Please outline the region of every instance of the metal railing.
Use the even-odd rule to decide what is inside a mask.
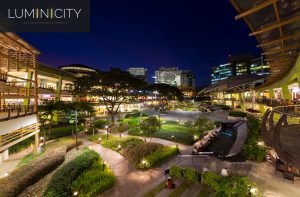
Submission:
[[[11,119],[25,116],[34,114],[34,106],[32,105],[0,105],[0,121],[5,121]]]
[[[0,152],[21,141],[32,136],[37,132],[39,131],[38,124],[36,123],[24,127],[20,127],[22,128],[10,132],[0,136]]]

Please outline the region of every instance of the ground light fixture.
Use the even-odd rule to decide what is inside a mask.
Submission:
[[[142,162],[143,166],[144,165],[146,164],[146,160],[143,159]]]
[[[196,135],[194,135],[194,140],[197,140],[198,138],[198,136]]]
[[[264,146],[264,142],[263,141],[259,141],[258,143],[257,141],[258,146]]]
[[[257,188],[253,187],[250,189],[250,192],[252,195],[256,195],[257,193]]]
[[[118,149],[121,149],[121,144],[119,144],[118,147]]]
[[[4,177],[7,177],[9,174],[9,172],[6,172],[4,175]]]
[[[79,195],[78,194],[78,192],[76,191],[72,194],[75,196]]]

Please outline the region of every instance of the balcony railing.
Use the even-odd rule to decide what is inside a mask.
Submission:
[[[34,106],[32,105],[1,105],[0,108],[0,121],[4,121],[15,118],[22,117],[29,115],[31,115],[35,113],[34,110]]]
[[[0,136],[0,152],[21,141],[32,136],[33,135],[37,132],[39,131],[38,124],[36,123],[24,127],[20,127],[22,128],[10,132]]]

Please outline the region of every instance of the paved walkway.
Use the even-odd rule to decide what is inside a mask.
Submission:
[[[103,194],[105,196],[118,197],[139,196],[143,196],[144,192],[150,190],[151,188],[165,180],[164,170],[169,167],[172,163],[176,162],[173,158],[169,161],[156,168],[147,170],[138,170],[126,160],[123,156],[116,152],[110,149],[106,148],[99,144],[94,143],[89,141],[85,138],[80,138],[84,145],[90,146],[90,148],[94,150],[100,154],[102,158],[106,161],[116,176],[117,178],[117,183],[113,189]]]
[[[0,178],[1,178],[7,173],[9,173],[16,169],[18,164],[23,157],[33,151],[33,149],[32,147],[28,147],[28,148],[24,150],[14,154],[10,155],[9,158],[1,163],[0,164]]]

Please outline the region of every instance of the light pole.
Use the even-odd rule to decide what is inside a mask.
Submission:
[[[107,139],[108,141],[108,126],[107,125],[105,126]]]

